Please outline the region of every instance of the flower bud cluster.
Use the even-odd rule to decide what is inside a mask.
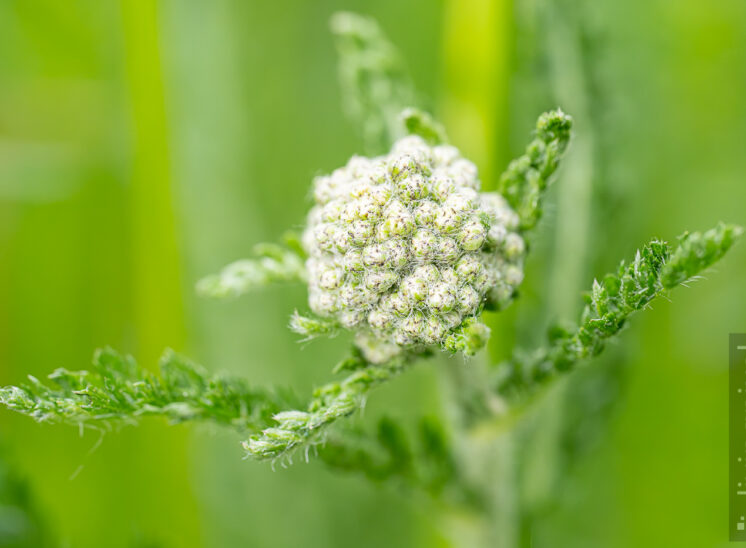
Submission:
[[[346,166],[314,180],[315,205],[310,212],[303,242],[308,253],[309,305],[320,316],[334,319],[344,326],[399,346],[438,345],[468,317],[476,315],[486,300],[499,306],[509,300],[523,276],[524,241],[516,231],[520,220],[499,194],[481,192],[475,165],[463,158],[457,149],[449,145],[428,146],[420,137],[410,136],[397,141],[388,155],[374,158],[353,157]]]

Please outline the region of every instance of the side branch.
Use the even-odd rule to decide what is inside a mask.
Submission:
[[[171,351],[166,352],[160,362],[160,374],[156,375],[144,370],[130,356],[123,356],[110,349],[96,351],[93,372],[58,369],[48,376],[50,384],[46,385],[32,376],[26,385],[0,388],[0,403],[10,409],[29,416],[39,422],[81,424],[115,422],[135,422],[143,416],[163,416],[173,423],[189,421],[209,421],[241,430],[259,430],[269,424],[273,415],[295,400],[288,395],[252,388],[242,379],[225,376],[211,376],[200,367]]]
[[[527,147],[525,153],[511,162],[499,181],[497,190],[504,197],[519,216],[521,229],[525,231],[534,227],[542,215],[541,198],[549,183],[570,140],[572,124],[572,118],[559,109],[542,114],[538,119],[536,129],[536,136]]]
[[[218,298],[234,297],[242,295],[261,287],[280,282],[303,282],[306,278],[306,273],[303,256],[297,250],[274,244],[264,243],[254,247],[254,257],[237,261],[226,266],[220,273],[209,276],[199,281],[197,288],[198,293],[204,296]]]
[[[529,355],[518,355],[497,367],[496,391],[504,397],[521,395],[572,369],[580,360],[597,355],[604,349],[606,341],[621,331],[632,314],[645,308],[652,300],[693,277],[716,262],[725,254],[742,232],[740,227],[721,224],[707,232],[687,234],[681,238],[679,246],[672,252],[666,243],[654,240],[638,252],[631,264],[620,263],[617,274],[607,274],[600,283],[595,279],[577,329],[573,331],[555,329],[550,335],[549,346],[538,350]]]
[[[395,358],[384,364],[376,365],[368,363],[362,368],[357,370],[341,381],[327,384],[317,389],[306,411],[292,410],[277,413],[273,417],[277,424],[248,439],[243,444],[248,456],[259,460],[274,459],[287,455],[295,450],[321,441],[326,428],[338,420],[349,416],[362,407],[366,397],[373,388],[397,376],[409,367],[420,354],[413,353]],[[355,361],[362,359],[359,355]]]

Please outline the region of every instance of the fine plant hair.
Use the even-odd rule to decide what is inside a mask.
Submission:
[[[104,427],[117,423],[133,423],[146,416],[161,416],[173,423],[203,421],[233,428],[243,435],[242,448],[250,459],[287,463],[296,452],[307,458],[315,456],[334,469],[358,472],[375,481],[392,480],[436,499],[477,508],[490,506],[483,488],[468,475],[469,449],[464,439],[480,425],[496,423],[534,398],[545,387],[601,353],[608,342],[625,328],[634,314],[700,274],[722,258],[743,232],[740,227],[721,223],[708,230],[683,234],[672,244],[654,238],[612,272],[591,282],[577,326],[550,329],[545,346],[531,351],[515,351],[510,360],[484,368],[473,367],[473,416],[468,423],[448,425],[435,415],[423,417],[413,434],[393,416],[382,418],[372,431],[345,420],[358,412],[375,387],[391,382],[416,364],[438,355],[464,355],[467,360],[451,360],[447,367],[472,369],[469,359],[484,347],[491,333],[481,319],[483,311],[501,311],[515,299],[534,230],[545,208],[545,196],[565,153],[571,153],[572,118],[559,108],[540,115],[524,154],[511,162],[498,181],[495,193],[480,193],[473,166],[448,141],[444,127],[431,115],[412,105],[417,98],[401,57],[372,19],[344,12],[331,19],[340,57],[339,71],[346,110],[368,150],[383,157],[353,158],[347,166],[315,181],[316,202],[304,235],[286,234],[283,244],[259,244],[251,257],[232,264],[197,284],[200,295],[217,298],[237,297],[273,283],[307,283],[310,297],[289,319],[289,327],[303,339],[332,336],[343,330],[354,333],[354,345],[332,369],[339,378],[317,388],[305,401],[286,390],[258,388],[240,378],[212,374],[169,349],[162,358],[158,375],[148,372],[130,357],[109,349],[96,351],[91,371],[54,370],[44,382],[31,376],[25,384],[0,388],[0,404],[42,422]],[[362,247],[373,250],[379,243],[366,215],[379,215],[375,229],[408,250],[401,262],[359,266],[345,261]],[[395,213],[388,193],[381,208],[366,210],[368,185],[357,194],[338,194],[343,181],[374,180],[383,166],[380,188],[403,195]],[[420,221],[421,205],[440,191],[437,170],[452,169],[447,196],[430,201],[444,217]],[[385,307],[407,292],[413,296],[404,315]],[[453,195],[464,198],[458,224],[449,225]],[[452,258],[430,255],[452,240],[461,246]],[[354,306],[327,306],[325,299],[355,302]],[[420,232],[435,239],[420,250]],[[430,269],[440,282],[418,277]],[[368,290],[370,300],[360,305],[356,299]],[[432,291],[440,284],[445,286],[445,297]],[[349,232],[327,232],[340,225]]]

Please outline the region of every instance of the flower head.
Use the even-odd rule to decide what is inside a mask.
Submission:
[[[347,165],[315,180],[313,193],[316,204],[310,212],[303,242],[308,255],[309,305],[314,312],[357,332],[361,347],[368,347],[373,340],[399,347],[443,345],[447,337],[481,311],[485,302],[500,307],[509,301],[523,276],[522,265],[526,246],[517,231],[519,219],[501,196],[495,193],[481,193],[477,170],[474,164],[463,158],[457,149],[448,145],[429,146],[418,136],[409,136],[397,141],[388,155],[372,158],[354,156]]]

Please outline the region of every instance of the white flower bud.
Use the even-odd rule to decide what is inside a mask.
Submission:
[[[401,324],[401,329],[408,338],[414,341],[418,340],[424,326],[424,318],[421,313],[415,312],[403,320]]]
[[[508,233],[507,228],[503,225],[497,224],[493,224],[490,228],[487,234],[487,241],[492,245],[499,245],[503,243]]]
[[[434,201],[426,200],[420,203],[414,210],[414,218],[418,226],[431,226],[440,207]]]
[[[452,233],[456,231],[463,221],[463,213],[458,212],[450,208],[444,207],[440,207],[436,213],[434,224],[435,228],[445,233]]]
[[[393,326],[396,319],[394,315],[388,312],[386,312],[380,309],[373,309],[368,316],[368,322],[375,330],[384,331],[391,328]]]
[[[382,248],[384,255],[384,263],[388,268],[395,269],[399,269],[407,264],[409,260],[409,245],[408,241],[395,238],[391,238],[382,244]]]
[[[431,156],[436,167],[446,167],[461,156],[457,148],[449,145],[440,145],[433,148]]]
[[[408,275],[401,283],[401,295],[410,303],[414,303],[422,301],[427,296],[427,284],[426,280],[415,275]]]
[[[422,335],[423,342],[427,344],[436,344],[441,341],[446,331],[446,327],[440,319],[434,316],[432,316],[426,321]]]
[[[324,205],[321,211],[321,219],[326,222],[334,222],[339,220],[343,209],[346,206],[342,200],[333,200]]]
[[[503,248],[505,256],[509,259],[514,259],[521,256],[525,253],[525,244],[523,239],[516,233],[509,233],[505,239]]]
[[[374,225],[368,221],[355,221],[350,224],[349,233],[353,244],[358,245],[363,245],[370,240],[374,232]]]
[[[454,269],[447,267],[442,267],[439,273],[440,279],[447,284],[452,287],[456,287],[460,285],[463,281],[459,278]]]
[[[440,316],[441,321],[447,330],[453,329],[461,324],[462,320],[462,316],[455,312],[450,312]]]
[[[419,173],[409,173],[398,181],[396,186],[401,200],[406,203],[424,198],[427,194],[427,182],[424,176]]]
[[[455,183],[448,175],[448,174],[441,170],[435,170],[430,178],[431,194],[438,202],[445,202],[445,201],[455,189]]]
[[[352,157],[346,166],[314,180],[314,198],[318,204],[311,209],[302,242],[308,254],[309,305],[316,314],[333,318],[343,326],[354,330],[362,352],[382,357],[384,347],[400,351],[402,345],[440,345],[468,317],[476,313],[486,297],[500,304],[508,302],[521,280],[525,244],[516,231],[519,219],[502,197],[494,193],[480,193],[476,167],[461,156],[456,148],[445,145],[430,147],[418,136],[398,140],[390,154],[376,158]]]
[[[482,223],[477,219],[471,219],[464,224],[460,229],[458,237],[459,242],[462,248],[467,251],[475,251],[481,248],[486,238],[486,231]]]
[[[384,264],[385,260],[385,256],[382,244],[375,243],[365,247],[363,250],[363,261],[366,266],[380,266]]]
[[[380,207],[384,206],[388,202],[391,197],[391,191],[390,187],[383,184],[372,188],[368,196],[374,204]]]
[[[408,153],[404,153],[392,159],[390,171],[392,176],[396,181],[412,173],[416,173],[422,171],[422,167],[421,162],[422,158],[418,158],[416,154]]]
[[[444,202],[443,207],[458,213],[461,213],[473,210],[475,206],[478,203],[476,193],[470,189],[463,189],[457,193],[453,193],[448,196]]]
[[[446,312],[452,309],[455,303],[455,297],[452,292],[452,287],[448,284],[444,282],[439,282],[432,285],[429,290],[427,301],[427,306],[433,311],[437,313]]]
[[[426,156],[428,155],[428,147],[424,140],[419,135],[409,135],[398,140],[392,147],[392,154],[401,155],[409,153],[412,154],[418,154]]]
[[[312,291],[309,296],[309,305],[313,312],[322,316],[326,316],[337,311],[339,308],[336,296],[333,293],[320,291]]]
[[[478,179],[478,172],[476,166],[471,162],[463,158],[459,158],[454,161],[448,166],[447,171],[450,177],[455,180],[457,185],[474,189],[478,191],[481,185]]]
[[[514,265],[510,265],[506,268],[504,277],[506,282],[511,286],[516,287],[522,283],[524,276],[522,269]]]
[[[351,245],[352,241],[351,233],[343,226],[336,226],[333,228],[333,232],[332,241],[334,246],[339,253],[346,253],[349,249]]]
[[[397,315],[401,317],[408,315],[412,308],[409,300],[404,297],[401,293],[396,293],[391,296],[389,303],[393,312]]]
[[[464,285],[458,292],[456,303],[456,307],[457,311],[464,315],[472,314],[476,309],[479,304],[480,299],[478,294],[475,289],[468,285]]]
[[[412,253],[415,257],[423,259],[430,259],[436,256],[438,252],[438,249],[437,245],[439,240],[431,231],[424,229],[420,229],[413,236],[411,245]]]
[[[412,273],[412,276],[424,280],[425,284],[429,285],[435,283],[440,279],[441,275],[437,268],[432,264],[427,264],[416,267]]]
[[[328,268],[321,272],[319,279],[319,287],[327,290],[338,289],[344,280],[344,271],[339,268]]]
[[[351,272],[359,272],[364,269],[363,254],[361,250],[357,249],[352,249],[345,254],[341,263],[344,269]]]
[[[388,289],[396,282],[397,278],[396,274],[391,271],[373,271],[366,274],[365,279],[365,287],[375,292],[380,293]]]
[[[348,162],[346,167],[348,173],[352,175],[354,178],[358,178],[362,176],[370,166],[370,161],[368,158],[355,155],[353,155]]]
[[[471,283],[481,274],[483,267],[479,260],[471,255],[465,255],[456,263],[456,272],[459,278]]]
[[[378,239],[382,241],[394,236],[406,236],[414,229],[415,225],[414,219],[412,213],[405,207],[403,203],[397,200],[392,200],[385,209],[383,213],[383,220],[378,226]]]
[[[361,311],[349,310],[344,310],[340,313],[339,318],[340,324],[344,327],[349,329],[358,325],[364,319],[364,315]]]
[[[438,256],[441,261],[451,263],[457,260],[461,253],[458,245],[452,238],[444,237],[438,241]]]

